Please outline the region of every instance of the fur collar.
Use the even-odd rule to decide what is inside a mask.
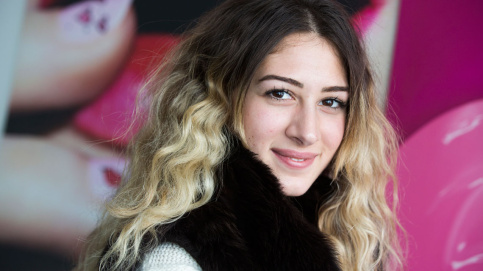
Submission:
[[[278,181],[269,168],[257,159],[254,154],[240,147],[224,165],[219,174],[223,182],[216,196],[210,203],[193,211],[163,230],[164,240],[177,243],[195,258],[203,270],[339,270],[334,250],[325,235],[315,227],[317,207],[320,199],[330,191],[329,179],[320,177],[303,197],[291,198],[283,195]]]

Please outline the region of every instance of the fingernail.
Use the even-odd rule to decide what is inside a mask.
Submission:
[[[91,0],[78,3],[70,6],[61,11],[59,16],[60,32],[61,38],[66,41],[79,43],[92,41],[104,35],[118,26],[126,15],[133,0]]]
[[[88,175],[90,187],[92,192],[95,197],[101,200],[104,200],[112,196],[115,192],[120,184],[121,180],[122,173],[127,162],[122,158],[112,158],[108,159],[96,158],[89,161],[89,170]]]

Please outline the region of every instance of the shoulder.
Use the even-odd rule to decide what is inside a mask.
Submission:
[[[194,271],[201,270],[200,266],[197,263],[186,250],[174,243],[166,242],[161,244],[156,247],[151,251],[146,254],[141,264],[139,271]]]

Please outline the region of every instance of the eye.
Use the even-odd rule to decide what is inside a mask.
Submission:
[[[287,100],[292,99],[292,97],[290,93],[286,90],[280,89],[275,89],[273,90],[267,91],[265,94],[270,97],[277,100]]]
[[[345,103],[341,101],[336,98],[329,98],[321,101],[321,105],[335,109],[342,108],[343,108],[347,105]]]

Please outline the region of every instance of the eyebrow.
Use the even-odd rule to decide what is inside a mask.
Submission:
[[[277,80],[285,82],[300,88],[303,88],[304,86],[302,83],[296,80],[289,78],[276,75],[266,75],[259,80],[259,82],[267,80]],[[327,92],[344,91],[348,91],[349,89],[348,87],[342,86],[333,86],[329,87],[326,87],[322,89],[323,92]]]
[[[298,87],[301,88],[303,88],[304,85],[301,83],[293,79],[285,77],[274,75],[267,75],[263,77],[259,80],[259,82],[267,80],[277,80],[285,82]]]

